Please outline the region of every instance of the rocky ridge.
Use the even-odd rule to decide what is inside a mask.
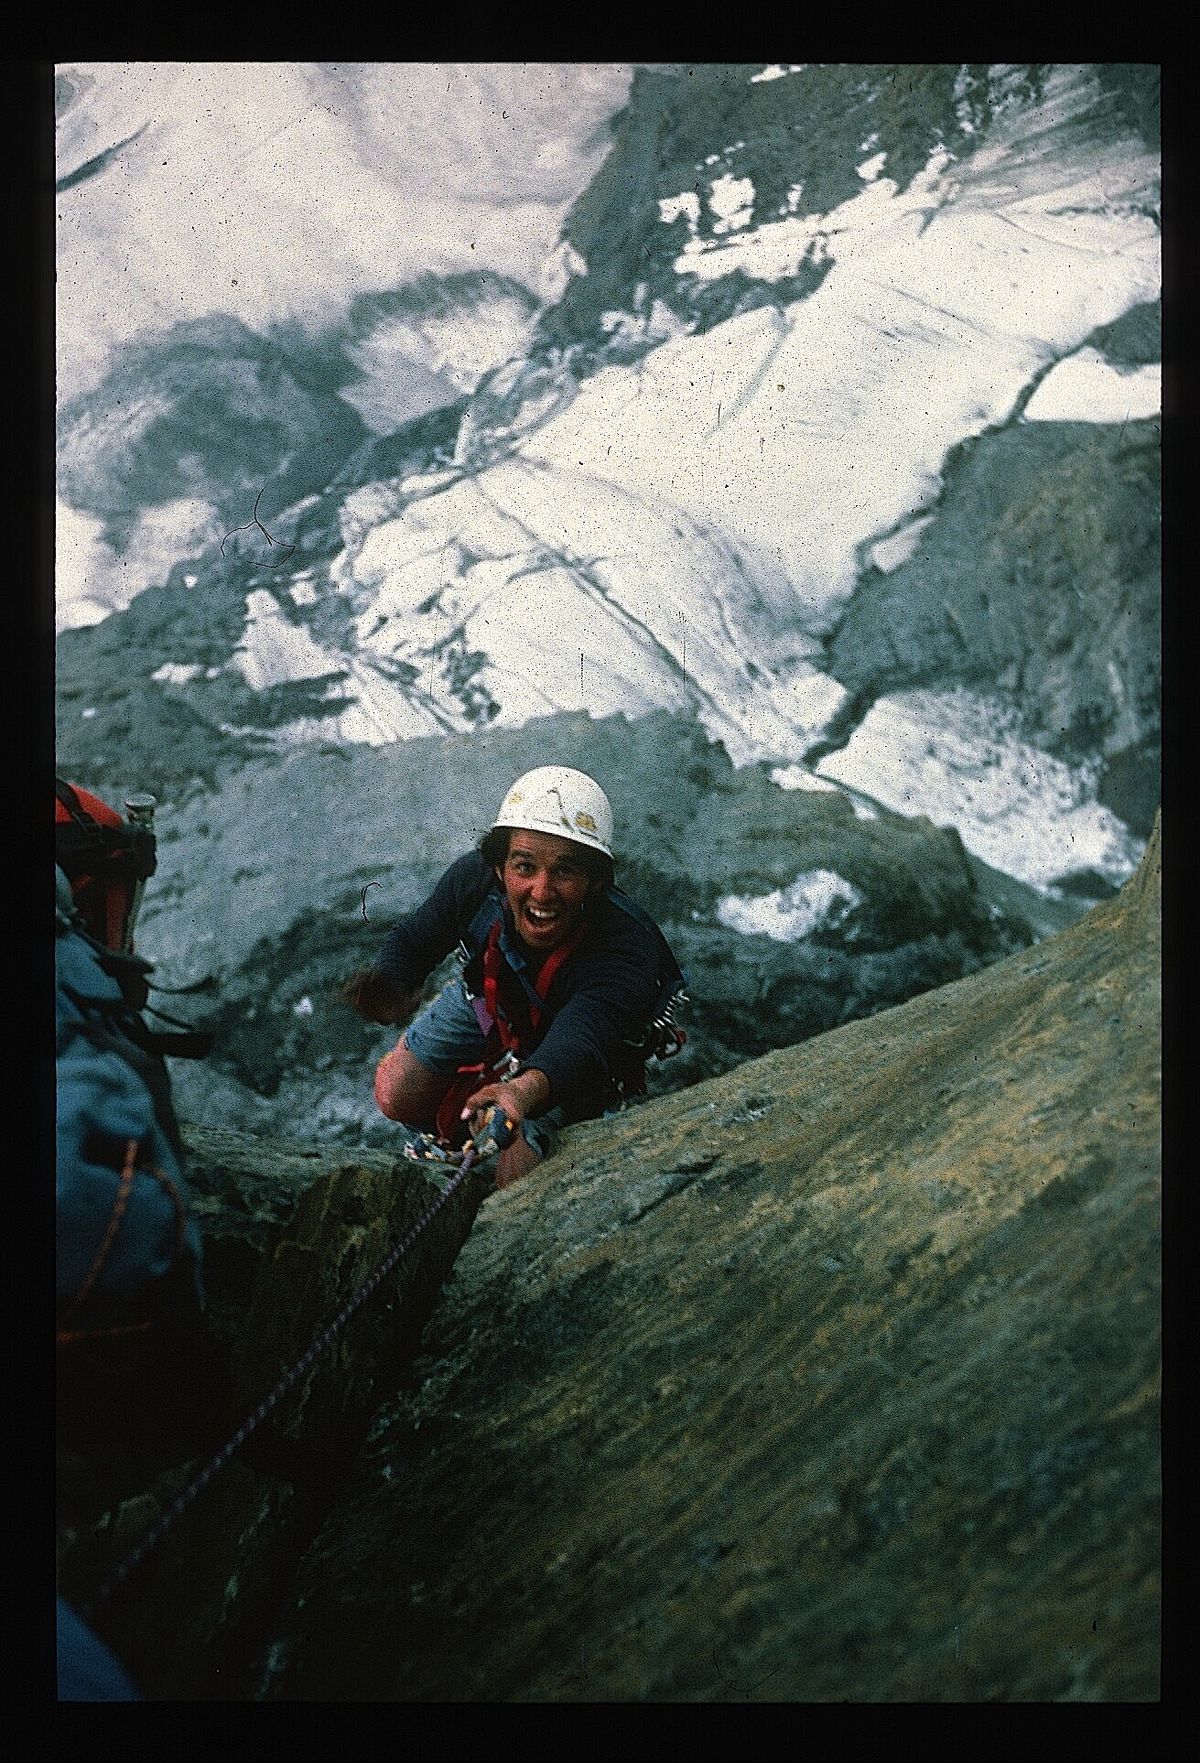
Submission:
[[[1160,845],[1157,827],[1135,879],[1068,929],[956,982],[569,1134],[542,1171],[500,1195],[479,1175],[449,1201],[406,1271],[286,1400],[259,1451],[235,1459],[96,1624],[155,1698],[320,1701],[1154,1701],[1159,1673]],[[228,1342],[247,1408],[306,1346],[429,1205],[437,1182],[382,1151],[343,1152],[190,1126],[187,1139],[210,1270],[213,1330]],[[182,1465],[62,1541],[67,1595],[83,1596],[186,1483],[196,1463]]]
[[[410,1389],[384,1409],[349,1489],[304,1562],[265,1694],[275,1698],[419,1701],[1154,1701],[1159,1685],[1159,843],[1156,835],[1136,879],[1065,932],[980,973],[607,1122],[582,1127],[543,1174],[486,1202],[426,1333]]]

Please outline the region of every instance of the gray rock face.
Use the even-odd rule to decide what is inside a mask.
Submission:
[[[1160,439],[1157,421],[1124,425],[1031,424],[984,437],[948,463],[942,508],[913,555],[891,574],[867,569],[827,649],[831,670],[862,702],[909,685],[989,683],[1021,710],[1031,733],[1049,750],[1070,756],[1097,753],[1108,763],[1118,810],[1146,837],[1159,799],[1156,759],[1160,733]],[[1132,783],[1133,756],[1143,756],[1147,773],[1139,788]]]
[[[213,978],[192,1005],[217,1034],[211,1057],[172,1068],[183,1117],[280,1137],[387,1146],[391,1131],[374,1106],[370,1076],[397,1033],[362,1024],[336,997],[339,981],[372,960],[393,918],[418,903],[443,869],[487,828],[511,779],[553,754],[598,776],[610,793],[620,833],[618,879],[662,924],[689,978],[688,1045],[680,1057],[650,1072],[654,1092],[678,1088],[751,1056],[872,1013],[992,961],[1078,915],[1083,902],[1057,905],[970,862],[953,831],[878,809],[865,819],[840,792],[779,790],[760,767],[735,769],[722,749],[685,719],[658,713],[635,721],[559,716],[514,729],[342,751],[304,749],[270,765],[244,768],[216,791],[160,807],[159,869],[147,891],[138,937],[165,986]],[[745,933],[721,917],[722,900],[761,901],[814,873],[839,877],[852,908],[785,937]]]
[[[350,678],[364,654],[370,695],[404,701],[403,732],[438,722],[484,726],[497,715],[496,687],[480,680],[486,643],[465,635],[445,583],[409,611],[405,641],[374,649],[362,580],[346,581],[333,564],[360,529],[421,510],[422,492],[401,490],[403,475],[472,476],[563,406],[604,366],[639,359],[670,335],[698,338],[756,305],[797,314],[827,274],[831,258],[818,229],[785,279],[680,273],[684,218],[665,224],[659,203],[690,193],[698,242],[710,247],[728,224],[701,194],[726,179],[749,191],[746,227],[770,227],[802,194],[805,213],[829,216],[860,194],[867,138],[897,190],[912,189],[938,153],[973,180],[976,155],[1015,133],[1039,163],[1103,167],[1110,151],[1144,160],[1122,211],[1156,226],[1157,67],[1137,64],[964,66],[810,65],[773,79],[746,63],[641,67],[614,130],[614,148],[567,220],[568,241],[586,267],[525,336],[532,313],[519,288],[491,277],[431,276],[356,300],[341,331],[308,342],[284,325],[261,337],[222,313],[140,340],[109,380],[60,414],[60,494],[77,509],[100,512],[118,549],[140,511],[189,494],[220,508],[232,531],[96,628],[64,632],[58,648],[59,762],[88,785],[121,787],[130,775],[165,796],[270,760],[277,739],[331,736],[363,680]],[[804,653],[856,695],[844,726],[825,734],[843,740],[875,695],[911,684],[987,683],[1019,709],[1031,739],[1102,769],[1101,796],[1144,839],[1158,799],[1157,428],[1148,422],[1102,425],[1021,421],[1039,374],[1035,368],[1013,412],[931,470],[945,484],[919,551],[889,577],[861,560],[860,580],[838,629],[805,629]],[[471,322],[499,301],[514,307],[519,348],[471,389],[384,435],[370,435],[342,397],[376,325]],[[279,641],[326,652],[329,670],[253,688],[235,662],[256,592],[276,605]],[[1149,299],[1060,348],[1066,357],[1087,342],[1118,370],[1160,360],[1159,305]],[[535,567],[556,592],[549,528],[517,571]],[[1004,183],[970,198],[1004,212]],[[462,554],[448,573],[461,584],[479,558]],[[371,485],[362,507],[346,509],[350,486]],[[654,689],[666,699],[676,682],[659,672]],[[427,643],[417,627],[438,602]],[[592,567],[582,552],[569,560],[578,574]],[[711,686],[694,678],[696,708]],[[673,549],[668,525],[651,542]],[[567,605],[592,617],[588,596]],[[954,206],[949,185],[934,202]]]
[[[288,360],[285,338],[264,339],[227,314],[214,314],[138,340],[100,387],[63,407],[58,418],[57,455],[60,491],[73,507],[101,514],[117,540],[133,526],[136,509],[194,496],[212,503],[233,528],[253,521],[252,509],[267,521],[281,508],[326,485],[344,458],[367,437],[361,419],[336,393],[350,371],[344,359],[314,373],[311,354],[300,368]]]
[[[615,148],[570,215],[565,232],[589,267],[541,322],[551,347],[577,348],[587,357],[602,344],[601,316],[606,309],[639,310],[658,298],[700,329],[751,305],[798,299],[819,286],[826,266],[814,250],[790,280],[768,285],[731,275],[718,290],[675,273],[672,263],[687,235],[682,222],[663,226],[657,202],[693,185],[698,168],[753,181],[753,222],[772,219],[783,212],[801,166],[806,213],[830,213],[859,194],[863,139],[869,132],[888,159],[889,175],[903,188],[922,170],[936,146],[968,160],[982,134],[1005,109],[1041,101],[1047,69],[1035,65],[961,69],[954,65],[817,64],[792,70],[787,78],[752,82],[753,64],[686,64],[636,70],[628,105],[614,123]],[[1102,77],[1095,98],[1075,126],[1106,131],[1118,115],[1126,128],[1157,128],[1156,69],[1131,68]],[[698,220],[710,240],[720,225],[715,212]]]
[[[1133,883],[1058,937],[939,990],[610,1121],[579,1128],[544,1170],[485,1204],[425,1337],[412,1388],[382,1414],[346,1495],[306,1557],[262,1693],[295,1700],[469,1701],[1152,1700],[1158,1695],[1159,1393],[1158,839]]]
[[[151,1699],[476,1701],[1154,1700],[1158,1673],[1159,845],[1156,831],[1136,879],[1063,933],[957,982],[610,1119],[571,1129],[545,1166],[502,1195],[479,1173],[431,1214],[442,1184],[394,1158],[189,1127],[189,1170],[205,1239],[212,1333],[228,1344],[241,1414],[300,1364],[257,1447],[232,1457],[95,1620]],[[59,1536],[63,1592],[80,1603],[188,1487],[200,1463],[184,1463]],[[396,1280],[332,1337],[323,1333],[396,1249],[417,1242]]]

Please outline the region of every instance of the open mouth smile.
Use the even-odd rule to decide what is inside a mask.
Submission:
[[[524,909],[524,917],[536,927],[545,928],[557,922],[561,916],[558,909],[546,908],[540,908],[527,904]]]

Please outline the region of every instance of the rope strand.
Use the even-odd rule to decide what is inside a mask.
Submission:
[[[61,1322],[66,1324],[82,1306],[106,1262],[126,1211],[133,1184],[139,1147],[138,1141],[131,1139],[126,1142],[125,1155],[112,1210],[102,1242],[90,1268],[76,1295],[62,1315]]]
[[[209,1463],[176,1498],[133,1549],[106,1578],[88,1604],[82,1606],[81,1615],[88,1620],[144,1560],[183,1512],[191,1505],[218,1470],[226,1464],[253,1431],[312,1364],[353,1313],[361,1306],[408,1250],[462,1182],[475,1161],[476,1153],[469,1149],[456,1172],[435,1201],[358,1290],[297,1363],[282,1378]]]

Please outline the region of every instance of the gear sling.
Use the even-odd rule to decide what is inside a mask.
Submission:
[[[436,1126],[439,1137],[453,1146],[464,1141],[467,1129],[460,1117],[471,1096],[485,1085],[514,1076],[522,1064],[522,1035],[502,1005],[499,980],[506,964],[500,942],[504,922],[502,904],[493,896],[486,901],[460,946],[459,957],[464,967],[471,954],[468,940],[487,931],[483,947],[483,995],[470,998],[488,1045],[482,1061],[460,1067],[437,1111]],[[622,1106],[629,1097],[646,1090],[645,1065],[649,1058],[664,1060],[675,1055],[686,1042],[686,1033],[671,1020],[677,1007],[685,1000],[684,977],[677,967],[664,984],[661,1006],[639,1036],[624,1043],[622,1057],[611,1081],[614,1105]],[[518,970],[513,970],[525,993],[531,1031],[538,1031],[554,977],[585,934],[581,924],[570,939],[549,953],[534,983]],[[620,909],[641,917],[636,908],[610,889],[608,898]]]

